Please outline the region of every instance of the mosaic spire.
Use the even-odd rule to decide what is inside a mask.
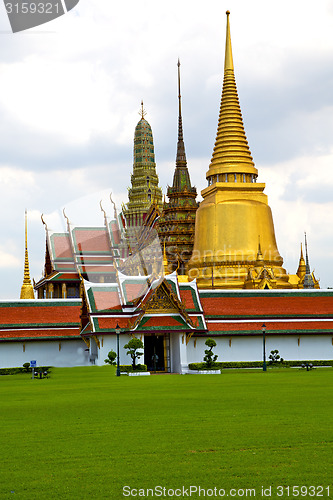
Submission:
[[[147,214],[152,204],[155,203],[161,212],[162,210],[162,191],[158,184],[159,180],[156,171],[153,137],[151,126],[145,118],[146,114],[143,105],[143,101],[141,101],[141,108],[139,112],[141,117],[135,129],[134,140],[133,163],[133,172],[131,176],[131,186],[128,191],[128,195],[129,201],[123,211],[127,224],[127,228],[136,228],[142,226],[145,220]]]

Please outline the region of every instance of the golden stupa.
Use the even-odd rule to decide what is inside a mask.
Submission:
[[[189,279],[197,278],[197,283],[200,288],[291,288],[288,275],[282,266],[283,260],[278,251],[277,247],[271,210],[264,192],[265,183],[257,183],[258,172],[254,164],[245,134],[235,81],[229,23],[229,11],[227,11],[226,45],[225,52],[224,78],[217,134],[211,162],[207,173],[208,187],[201,192],[203,199],[197,211],[196,217],[194,249],[188,268]]]
[[[28,252],[27,239],[27,211],[25,211],[25,253],[24,272],[24,276],[23,283],[21,288],[20,299],[34,299],[34,292],[30,277],[29,266]]]

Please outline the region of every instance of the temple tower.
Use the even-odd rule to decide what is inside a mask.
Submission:
[[[29,266],[28,252],[27,239],[27,211],[25,211],[25,255],[24,272],[24,276],[23,283],[21,288],[20,299],[34,299],[34,293],[33,288],[30,277]]]
[[[178,270],[178,274],[183,275],[185,274],[187,264],[191,256],[194,242],[195,220],[195,216],[198,205],[196,201],[197,192],[195,187],[192,187],[188,170],[183,135],[181,104],[180,77],[180,63],[178,59],[178,103],[179,107],[178,122],[178,136],[176,160],[176,165],[173,180],[173,185],[167,189],[167,195],[170,201],[164,204],[163,214],[159,222],[159,234],[161,243],[165,245],[170,271]]]
[[[156,168],[152,130],[150,125],[144,118],[146,114],[142,101],[140,114],[141,118],[135,129],[134,142],[133,165],[133,172],[131,176],[131,187],[128,191],[129,202],[123,207],[123,211],[129,232],[133,229],[134,231],[142,226],[152,203],[156,204],[160,212],[162,212],[162,191],[158,184],[158,177],[156,173]]]
[[[196,219],[194,248],[189,265],[189,279],[197,278],[198,286],[202,288],[257,288],[261,282],[264,288],[291,288],[286,271],[282,268],[283,260],[277,249],[272,215],[266,196],[263,192],[265,187],[265,183],[257,183],[258,172],[254,164],[245,134],[235,81],[229,22],[229,11],[227,11],[226,45],[225,50],[224,79],[216,140],[211,162],[206,177],[209,185],[201,192],[203,199],[197,211]],[[258,238],[260,238],[260,264],[257,259],[258,251]],[[264,274],[266,279],[257,279]]]
[[[312,288],[319,289],[320,287],[319,280],[315,276],[314,272],[311,272],[310,267],[308,254],[307,239],[306,233],[304,234],[305,240],[305,260],[303,256],[302,245],[301,246],[301,252],[299,264],[298,269],[296,275],[299,279],[298,288],[302,288],[307,289],[307,288],[314,289]]]

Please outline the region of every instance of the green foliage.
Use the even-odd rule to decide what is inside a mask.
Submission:
[[[284,361],[284,359],[280,357],[279,352],[277,349],[275,350],[271,350],[271,352],[269,356],[269,364],[272,365],[281,363],[281,365]]]
[[[130,340],[130,341],[123,347],[128,350],[126,354],[131,356],[132,360],[132,366],[134,371],[136,368],[136,359],[143,355],[144,353],[143,351],[139,351],[139,349],[143,349],[145,347],[144,346],[143,342],[139,339],[135,337]]]
[[[262,368],[263,364],[263,361],[250,361],[246,362],[214,362],[214,368]],[[333,360],[323,360],[301,361],[288,361],[284,360],[283,367],[301,367],[301,365],[307,362],[313,364],[313,366],[333,366]],[[197,363],[189,363],[189,369],[194,370],[202,370],[206,369],[206,363],[202,362]]]
[[[222,488],[229,492],[231,488],[256,488],[256,498],[261,498],[261,486],[272,486],[271,500],[275,499],[277,485],[332,485],[332,424],[333,400],[329,395],[333,390],[333,369],[304,370],[270,369],[267,374],[260,370],[226,370],[221,377],[165,375],[143,377],[109,376],[115,368],[106,365],[72,368],[54,368],[52,377],[40,383],[33,382],[29,373],[0,378],[1,452],[2,460],[0,490],[0,499],[32,499],[121,499],[124,484],[137,488],[154,488],[155,484],[173,488],[194,485]],[[193,493],[191,500],[208,499]]]
[[[23,364],[23,368],[24,368],[26,372],[30,372],[31,371],[30,368],[30,362],[27,362]]]
[[[133,372],[133,366],[131,365],[120,365],[120,372]],[[143,371],[143,372],[147,371],[147,365],[143,364],[137,364],[135,367],[135,371]]]
[[[108,357],[103,361],[106,363],[114,366],[114,365],[118,364],[116,363],[117,353],[112,350],[110,350],[108,354]]]
[[[27,371],[25,367],[15,367],[11,368],[0,368],[0,375],[14,375],[22,373],[27,373]],[[50,366],[40,366],[33,369],[38,372],[41,371],[48,371],[49,374],[50,372],[52,367]],[[28,369],[29,373],[31,373],[31,369]],[[30,367],[30,362],[29,365]]]
[[[210,348],[205,350],[205,354],[204,358],[205,366],[208,369],[212,369],[215,365],[218,355],[214,355],[212,349],[217,345],[215,340],[211,338],[208,338],[205,342],[205,344]]]

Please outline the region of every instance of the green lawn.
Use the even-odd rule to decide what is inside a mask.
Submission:
[[[273,486],[271,498],[293,498],[292,492],[277,496],[276,486],[313,485],[330,486],[330,494],[333,498],[332,474],[333,408],[333,369],[318,369],[308,372],[296,369],[256,370],[224,370],[221,375],[158,375],[147,377],[114,377],[114,368],[104,366],[53,370],[51,379],[31,380],[30,375],[0,376],[0,499],[15,498],[34,499],[95,498],[122,499],[125,484],[135,489],[161,486],[170,489],[194,486],[205,488],[225,488],[227,497],[230,488],[256,488],[256,497],[262,498],[261,487]],[[241,492],[233,498],[250,497]],[[204,498],[202,494],[192,494],[191,498]],[[323,490],[323,497],[328,498],[327,490]],[[309,493],[301,498],[312,498]]]

